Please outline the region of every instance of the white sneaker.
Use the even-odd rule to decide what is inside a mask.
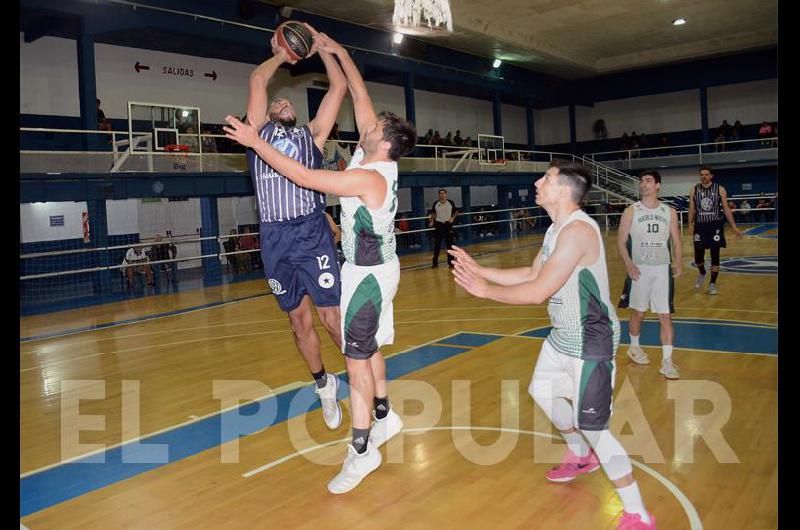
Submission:
[[[712,284],[709,284],[708,293],[710,295],[716,295],[717,293],[717,288],[715,284],[714,283],[710,283]]]
[[[334,494],[340,494],[345,493],[353,489],[369,474],[379,467],[382,462],[382,455],[374,446],[371,439],[367,444],[367,450],[362,454],[358,454],[352,444],[348,444],[347,449],[347,454],[341,470],[328,484],[328,490]]]
[[[375,412],[373,411],[374,422],[373,422],[370,433],[370,440],[376,448],[380,447],[390,439],[397,435],[402,429],[404,424],[401,418],[394,411],[390,406],[387,416],[380,420],[375,417]]]
[[[705,279],[705,275],[699,273],[695,281],[694,288],[697,289],[701,288],[703,284]]]
[[[627,353],[628,356],[634,363],[644,365],[650,364],[649,358],[645,352],[638,346],[629,346]]]
[[[337,395],[339,384],[338,376],[327,372],[327,383],[324,387],[314,389],[319,396],[322,408],[324,421],[327,427],[332,430],[337,428],[341,425],[342,419],[342,413],[340,405],[337,399]]]
[[[678,367],[671,361],[662,361],[661,367],[659,373],[663,375],[668,379],[679,379],[680,375],[678,371]]]

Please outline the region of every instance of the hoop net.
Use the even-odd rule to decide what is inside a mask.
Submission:
[[[190,149],[190,146],[182,144],[169,144],[164,147],[166,152],[170,153],[168,156],[173,159],[173,169],[183,171],[187,171],[188,153]]]
[[[395,0],[395,7],[393,17],[393,24],[398,32],[414,35],[428,35],[453,31],[449,0]]]

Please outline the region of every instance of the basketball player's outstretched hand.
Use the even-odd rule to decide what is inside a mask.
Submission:
[[[455,266],[452,270],[456,283],[465,289],[469,293],[476,297],[483,298],[487,298],[488,283],[482,278],[471,267],[460,262],[456,262]]]
[[[242,145],[248,147],[253,147],[260,139],[258,132],[253,126],[243,123],[235,117],[228,115],[225,119],[230,126],[223,127],[226,137],[237,142]]]
[[[463,265],[468,265],[471,269],[477,273],[479,271],[480,267],[470,255],[463,249],[453,244],[452,248],[447,250],[448,254],[454,257],[457,263],[461,263]]]

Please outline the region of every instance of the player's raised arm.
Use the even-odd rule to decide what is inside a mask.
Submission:
[[[376,122],[377,118],[372,101],[369,95],[364,81],[356,65],[345,48],[326,35],[321,33],[317,38],[319,50],[331,51],[338,58],[347,81],[348,87],[354,106],[355,119],[359,135],[363,137],[364,133]]]
[[[250,76],[249,85],[250,89],[247,110],[247,121],[257,129],[255,130],[260,130],[267,121],[267,112],[269,99],[267,89],[268,85],[273,78],[278,68],[285,62],[292,64],[296,62],[291,60],[286,50],[277,44],[277,39],[274,34],[270,42],[272,48],[273,56],[254,69]]]

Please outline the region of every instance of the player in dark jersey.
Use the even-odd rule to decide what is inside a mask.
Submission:
[[[247,155],[260,215],[261,255],[268,284],[281,309],[288,313],[296,344],[316,383],[316,391],[321,400],[324,421],[330,429],[338,428],[342,419],[342,412],[336,398],[339,382],[335,375],[326,373],[320,354],[320,339],[313,325],[311,306],[315,304],[321,322],[336,345],[341,348],[340,313],[340,279],[336,248],[325,215],[325,195],[296,185],[265,163],[253,150],[249,149]],[[324,144],[334,124],[342,101],[347,92],[347,82],[336,60],[330,53],[319,51],[319,55],[326,68],[330,86],[320,105],[316,116],[306,125],[298,127],[296,113],[292,102],[286,98],[278,98],[269,104],[267,87],[282,63],[294,64],[274,36],[271,42],[273,56],[255,69],[250,76],[250,92],[247,110],[247,121],[259,131],[260,136],[286,155],[313,169],[321,167]]]
[[[716,281],[719,273],[720,263],[720,248],[725,248],[726,244],[724,232],[724,222],[726,218],[737,237],[741,237],[743,233],[738,229],[728,205],[727,192],[723,186],[712,183],[713,174],[710,167],[702,166],[699,171],[700,177],[700,183],[695,185],[689,193],[689,223],[693,233],[695,256],[695,264],[698,268],[699,272],[695,282],[695,289],[699,289],[703,285],[706,274],[704,258],[706,249],[710,249],[711,259],[711,277],[708,291],[709,295],[717,295]]]

